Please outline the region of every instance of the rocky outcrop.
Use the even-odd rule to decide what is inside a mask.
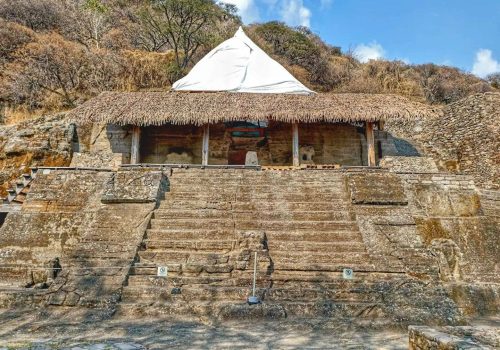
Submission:
[[[29,168],[39,166],[66,166],[70,164],[73,147],[73,141],[75,133],[75,127],[68,122],[65,118],[65,114],[63,113],[54,116],[42,117],[10,126],[0,126],[0,196],[5,197],[7,193],[6,191],[10,186],[10,182],[25,173],[29,173]]]
[[[408,121],[389,121],[386,125],[387,130],[397,136],[415,143],[422,152],[433,157],[440,168],[444,170],[461,172],[472,175],[475,181],[481,188],[500,189],[500,157],[499,153],[500,145],[500,93],[491,92],[473,95],[444,107],[444,116],[437,118]]]

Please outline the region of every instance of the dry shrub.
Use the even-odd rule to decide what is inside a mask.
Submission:
[[[123,56],[125,64],[125,70],[122,77],[121,85],[121,89],[129,91],[148,88],[165,88],[170,85],[170,81],[169,68],[174,61],[173,52],[168,52],[164,53],[139,51],[124,51]]]

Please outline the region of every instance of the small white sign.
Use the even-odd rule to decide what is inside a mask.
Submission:
[[[353,279],[354,275],[353,270],[351,269],[343,269],[343,278],[346,279]]]
[[[157,271],[157,276],[160,277],[167,277],[168,272],[168,268],[165,266],[158,266]]]
[[[51,170],[49,169],[43,169],[42,174],[47,175],[51,173]]]

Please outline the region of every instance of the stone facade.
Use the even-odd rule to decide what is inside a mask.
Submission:
[[[73,149],[73,140],[75,133],[75,127],[65,120],[65,114],[60,114],[49,117],[43,117],[33,120],[10,126],[0,126],[0,196],[5,197],[7,188],[11,187],[10,182],[24,173],[29,173],[29,167],[44,166],[65,166],[69,165]]]
[[[386,124],[386,129],[393,134],[403,138],[417,145],[421,152],[429,155],[434,158],[441,170],[460,172],[472,175],[476,183],[481,187],[495,189],[500,189],[500,102],[500,93],[485,93],[473,95],[445,107],[443,116],[439,118],[410,121],[391,121]]]
[[[85,170],[55,170],[41,169],[20,212],[10,213],[0,231],[0,259],[2,282],[12,286],[0,298],[0,305],[30,305],[37,304],[97,306],[105,306],[119,299],[121,288],[126,279],[130,265],[142,240],[142,236],[157,199],[161,196],[163,177],[161,172],[130,171],[120,172]],[[108,186],[112,183],[124,184],[118,192]],[[130,190],[130,195],[124,195],[124,189]],[[144,178],[148,181],[137,181]]]

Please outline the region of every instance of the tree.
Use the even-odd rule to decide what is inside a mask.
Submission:
[[[149,49],[153,51],[158,51],[164,48],[173,49],[175,64],[179,70],[184,70],[203,46],[212,45],[219,39],[217,32],[217,26],[219,22],[237,19],[233,12],[235,7],[227,6],[218,6],[214,0],[150,0],[151,6],[143,9],[140,14],[141,21],[144,28],[144,41]]]
[[[36,31],[57,29],[64,17],[64,10],[61,1],[45,0],[0,0],[0,17],[8,21],[16,22]]]
[[[44,92],[50,92],[62,98],[64,106],[73,107],[75,98],[74,94],[82,85],[80,80],[85,76],[84,72],[87,66],[88,58],[87,52],[79,45],[66,40],[58,34],[50,34],[40,35],[38,41],[29,43],[15,53],[15,60],[6,66],[6,77],[13,99],[19,103],[27,102],[30,106],[36,106]]]
[[[496,73],[494,73],[487,76],[486,79],[490,84],[493,87],[497,89],[500,89],[500,72]]]

